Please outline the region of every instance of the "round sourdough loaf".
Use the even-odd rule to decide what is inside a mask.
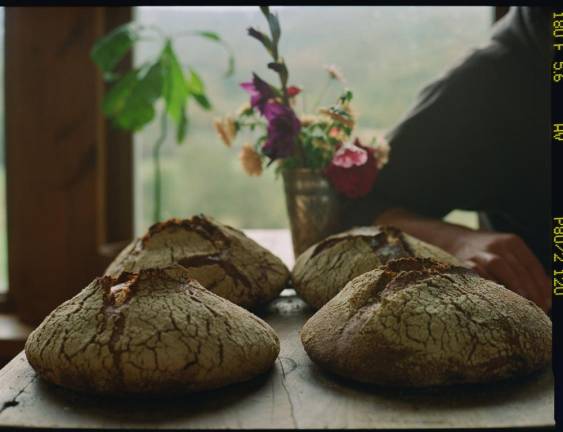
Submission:
[[[167,267],[172,264],[179,264],[185,267],[191,277],[197,280],[206,288],[220,296],[246,308],[252,308],[270,301],[277,297],[289,278],[289,271],[280,259],[238,230],[218,222],[204,215],[198,215],[185,220],[173,219],[151,226],[145,236],[134,241],[121,252],[106,270],[106,274],[116,277],[123,272],[136,272],[142,269]]]
[[[402,232],[396,228],[388,226],[371,226],[356,228],[331,236],[309,248],[297,258],[291,275],[294,288],[303,299],[316,309],[320,308],[332,298],[352,279],[368,271],[378,268],[390,260],[405,257],[413,257],[430,258],[443,262],[456,265],[462,265],[459,260],[441,249],[426,243]]]
[[[107,276],[96,279],[76,296],[57,307],[28,338],[24,350],[29,362],[42,378],[57,385],[84,392],[119,395],[132,394],[147,395],[184,393],[216,388],[249,379],[270,369],[279,353],[279,341],[272,328],[250,312],[214,294],[189,277],[188,272],[179,265],[163,269],[144,270],[134,274],[123,274],[117,279]]]
[[[484,279],[466,268],[439,263],[428,259],[407,258],[391,261],[380,269],[368,272],[354,279],[337,295],[308,320],[301,331],[301,339],[308,356],[320,366],[339,375],[363,382],[389,386],[419,387],[492,381],[530,373],[547,365],[551,357],[551,320],[535,304],[495,283]]]

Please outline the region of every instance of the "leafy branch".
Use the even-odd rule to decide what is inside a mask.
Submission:
[[[278,74],[280,80],[282,92],[282,98],[285,105],[289,106],[289,98],[287,89],[287,85],[289,74],[284,59],[279,57],[278,46],[281,35],[281,30],[278,15],[271,13],[268,6],[261,6],[260,8],[268,23],[270,32],[270,36],[251,27],[248,30],[248,34],[262,43],[274,61],[267,64],[268,68],[274,71]]]
[[[268,35],[252,27],[248,28],[248,35],[258,40],[265,48],[271,56],[273,61],[267,64],[268,68],[276,72],[279,77],[281,88],[281,97],[284,105],[290,108],[290,97],[288,89],[288,82],[289,74],[284,58],[279,56],[279,51],[278,47],[281,34],[281,28],[277,14],[271,13],[268,6],[260,6],[260,10],[266,19],[268,24],[270,34]],[[305,157],[302,143],[297,138],[296,147],[297,157],[302,167],[305,163]]]
[[[202,109],[207,111],[213,108],[207,94],[203,80],[194,68],[190,67],[185,74],[173,45],[173,39],[184,35],[168,36],[156,26],[145,26],[134,23],[128,23],[118,27],[95,43],[91,51],[91,58],[100,69],[106,82],[113,83],[102,102],[102,111],[116,127],[133,132],[139,131],[154,120],[157,102],[164,100],[164,108],[160,123],[160,134],[153,148],[154,180],[154,222],[161,220],[161,195],[162,182],[160,160],[160,152],[168,131],[167,115],[173,120],[176,126],[176,140],[179,145],[184,141],[188,131],[188,104],[191,98]],[[137,42],[153,40],[155,35],[162,44],[162,49],[155,57],[121,76],[115,72],[117,66]],[[217,43],[227,50],[228,60],[227,76],[233,75],[235,66],[234,56],[231,49],[217,33],[208,31],[195,31],[188,34]]]

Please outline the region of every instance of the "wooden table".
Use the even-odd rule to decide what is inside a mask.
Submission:
[[[281,339],[281,353],[273,369],[265,375],[248,382],[201,394],[163,400],[118,400],[84,396],[45,383],[36,376],[22,353],[0,371],[0,426],[9,427],[106,428],[170,428],[177,429],[212,428],[425,428],[548,427],[553,425],[553,376],[550,368],[526,378],[488,385],[459,386],[417,390],[386,389],[353,383],[323,372],[309,360],[299,340],[298,331],[313,312],[288,288],[280,298],[258,314],[270,323]]]

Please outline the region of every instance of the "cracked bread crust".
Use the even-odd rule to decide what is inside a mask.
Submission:
[[[408,257],[430,258],[453,265],[462,265],[459,260],[441,249],[410,236],[391,226],[367,226],[356,228],[328,237],[324,240],[312,246],[297,258],[291,275],[294,288],[305,301],[316,309],[320,308],[338,293],[350,281],[357,276],[381,266],[393,259]]]
[[[352,280],[343,290],[310,318],[301,331],[301,339],[308,356],[320,366],[339,375],[358,381],[387,386],[420,387],[493,381],[527,374],[545,367],[551,360],[551,321],[543,311],[532,302],[493,282],[483,279],[470,270],[437,262],[429,259],[406,258],[392,261],[382,268],[365,273]]]
[[[106,274],[116,277],[123,272],[136,272],[142,269],[167,267],[172,264],[179,264],[185,267],[191,277],[197,280],[206,288],[218,295],[246,308],[252,308],[266,303],[277,297],[289,278],[289,271],[280,259],[238,230],[219,223],[213,219],[204,215],[198,215],[185,220],[173,219],[152,225],[145,236],[134,241],[121,252],[106,270]]]
[[[96,279],[76,296],[57,307],[27,339],[25,351],[28,361],[41,377],[52,383],[75,390],[89,393],[119,395],[135,394],[146,395],[186,393],[216,388],[249,379],[270,369],[278,355],[280,347],[278,337],[270,326],[253,314],[207,290],[189,276],[186,270],[177,265],[163,269],[151,269],[131,274],[123,273],[118,279],[107,276]]]

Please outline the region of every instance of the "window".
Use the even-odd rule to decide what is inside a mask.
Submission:
[[[323,64],[337,64],[342,71],[355,95],[355,106],[359,114],[359,127],[385,129],[391,127],[411,104],[420,88],[465,54],[488,38],[492,20],[490,7],[325,7],[276,7],[282,23],[282,51],[290,70],[290,82],[304,88],[304,103],[309,110],[314,106],[324,84]],[[265,24],[257,7],[137,7],[134,18],[140,23],[157,25],[170,34],[188,30],[211,30],[219,32],[235,50],[237,63],[236,75],[228,79],[221,77],[227,61],[222,50],[211,43],[190,38],[177,38],[175,43],[181,60],[197,67],[204,77],[214,109],[212,113],[204,113],[196,107],[190,107],[191,125],[186,143],[178,147],[170,136],[163,149],[163,217],[181,217],[204,211],[234,226],[258,228],[279,228],[288,226],[281,180],[276,181],[272,170],[268,170],[260,177],[247,177],[240,168],[235,149],[227,149],[217,137],[212,126],[213,117],[231,112],[248,99],[237,83],[248,80],[253,70],[266,77],[272,73],[265,69],[266,54],[259,44],[246,35],[246,27],[253,26],[264,29]],[[152,186],[151,147],[159,133],[156,122],[136,136],[136,199],[135,224],[137,233],[144,231],[151,222]],[[141,62],[158,49],[155,43],[139,44],[135,54],[135,62]],[[476,215],[456,212],[452,220],[472,225],[476,223]],[[329,104],[339,95],[339,89],[334,84],[326,93],[322,103]]]
[[[95,277],[101,275],[116,251],[115,242],[130,239],[132,235],[131,191],[128,186],[131,161],[123,134],[116,133],[106,123],[100,106],[104,88],[101,75],[90,58],[89,51],[96,40],[117,26],[131,19],[130,8],[76,7],[11,7],[5,9],[5,82],[5,130],[6,208],[9,225],[9,289],[4,299],[0,299],[0,311],[12,313],[28,324],[36,324],[56,306],[78,292]]]

